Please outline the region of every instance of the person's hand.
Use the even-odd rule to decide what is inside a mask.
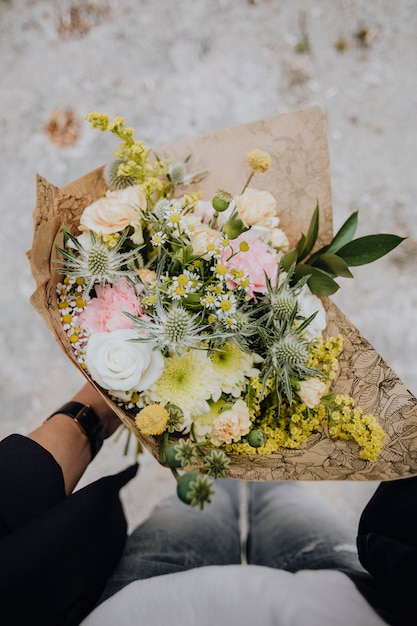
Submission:
[[[73,396],[72,400],[91,406],[103,424],[106,438],[111,436],[117,429],[120,426],[121,422],[119,418],[99,392],[89,383],[87,383]]]

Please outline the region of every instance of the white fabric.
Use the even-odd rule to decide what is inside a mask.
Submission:
[[[221,626],[226,625],[255,626],[381,626],[385,624],[367,603],[349,579],[342,573],[328,570],[312,571],[303,570],[294,574],[280,570],[251,565],[229,565],[204,567],[133,582],[103,603],[82,622],[82,626],[161,626],[167,624],[178,624],[182,626]]]

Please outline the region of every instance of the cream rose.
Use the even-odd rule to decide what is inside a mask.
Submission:
[[[320,401],[327,389],[326,384],[322,381],[316,378],[309,378],[299,382],[299,388],[298,394],[307,407],[312,409],[319,404]]]
[[[213,423],[213,427],[211,439],[214,445],[220,446],[224,443],[230,444],[234,441],[238,441],[249,432],[251,424],[249,416],[249,408],[243,400],[237,400],[233,405],[231,409],[224,411],[217,416]]]
[[[272,228],[267,239],[267,243],[272,247],[277,250],[281,252],[287,252],[289,249],[289,241],[285,233],[282,229],[278,228]]]
[[[204,226],[189,234],[190,241],[194,254],[208,260],[211,258],[212,254],[208,251],[208,247],[215,248],[220,241],[220,237],[219,232]]]
[[[257,224],[265,226],[272,226],[271,218],[275,218],[273,226],[277,226],[276,219],[276,199],[267,191],[259,190],[247,187],[242,195],[235,197],[236,207],[240,218],[245,226],[249,227]]]
[[[202,221],[199,216],[194,213],[189,213],[185,215],[184,214],[183,221],[184,227],[188,233],[192,233],[201,228],[203,224]]]
[[[164,360],[161,352],[152,349],[152,344],[133,341],[137,336],[137,332],[132,329],[124,329],[111,332],[98,332],[91,335],[88,341],[85,358],[87,368],[93,380],[108,391],[142,391],[148,388],[160,378],[164,368]]]
[[[90,230],[96,233],[111,234],[121,231],[131,225],[135,230],[132,240],[139,246],[143,241],[143,237],[140,219],[141,219],[141,211],[146,209],[146,197],[137,184],[126,189],[109,192],[104,196],[85,208],[80,220],[80,229],[83,231]]]

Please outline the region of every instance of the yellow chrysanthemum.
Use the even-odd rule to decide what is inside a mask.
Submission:
[[[162,434],[165,430],[169,419],[169,413],[161,404],[153,404],[145,407],[137,414],[135,421],[136,425],[143,434],[148,435],[153,435],[153,436]]]

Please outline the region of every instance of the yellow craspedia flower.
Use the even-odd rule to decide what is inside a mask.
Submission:
[[[169,412],[160,404],[153,404],[145,407],[139,412],[135,419],[136,425],[143,434],[148,435],[153,435],[153,436],[162,434],[165,430],[169,419]]]
[[[262,173],[266,172],[270,166],[272,161],[272,157],[268,152],[257,149],[253,149],[248,153],[246,157],[247,163],[253,172],[257,172]]]

